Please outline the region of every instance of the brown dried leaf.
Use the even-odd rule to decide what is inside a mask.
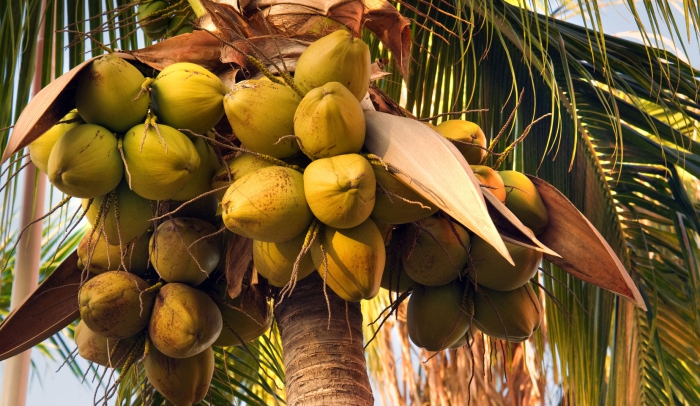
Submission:
[[[227,289],[230,297],[235,298],[241,293],[243,280],[246,273],[252,266],[252,246],[253,240],[233,233],[227,233],[226,243],[225,270],[227,285]]]
[[[364,0],[365,9],[363,16],[363,23],[365,27],[372,31],[391,52],[393,57],[396,61],[400,72],[404,77],[408,77],[409,69],[411,38],[410,21],[401,15],[398,11],[392,4],[385,0]]]
[[[157,70],[161,70],[170,65],[177,62],[190,62],[203,66],[208,69],[213,71],[217,71],[229,67],[221,62],[221,45],[219,41],[207,32],[199,31],[175,36],[152,45],[135,51],[127,52],[132,55],[139,61]]]
[[[527,175],[537,187],[540,196],[549,212],[549,225],[538,238],[544,243],[561,254],[561,259],[545,254],[545,259],[574,276],[580,279],[610,291],[631,301],[646,311],[646,305],[639,291],[621,262],[610,246],[591,223],[586,218],[567,198],[552,185],[541,179]]]

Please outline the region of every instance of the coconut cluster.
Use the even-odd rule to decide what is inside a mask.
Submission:
[[[139,4],[137,16],[139,24],[149,40],[157,40],[182,34],[193,32],[192,22],[194,18],[194,14],[190,8],[185,6],[181,2],[158,0],[151,0]]]

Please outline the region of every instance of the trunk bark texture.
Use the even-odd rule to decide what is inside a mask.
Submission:
[[[367,372],[363,348],[362,325],[362,315],[359,303],[346,302],[327,288],[328,299],[330,303],[331,316],[329,325],[328,308],[323,291],[323,280],[315,273],[298,282],[291,296],[285,299],[275,310],[284,350],[284,361],[286,373],[287,404],[291,406],[324,406],[331,405],[362,406],[373,405],[374,401]]]

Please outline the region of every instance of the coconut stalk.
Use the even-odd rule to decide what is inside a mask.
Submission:
[[[374,405],[374,400],[369,382],[363,348],[361,303],[345,301],[326,288],[327,300],[323,293],[323,281],[316,272],[298,282],[292,294],[281,302],[275,312],[284,351],[284,360],[286,376],[287,404],[291,406],[320,406],[332,404],[347,405]]]

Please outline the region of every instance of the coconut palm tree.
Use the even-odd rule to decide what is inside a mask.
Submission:
[[[645,46],[605,35],[597,1],[580,2],[578,8],[590,29],[553,19],[549,3],[482,0],[467,3],[451,0],[400,0],[392,3],[407,20],[404,32],[411,37],[410,52],[365,29],[364,38],[376,59],[391,73],[376,82],[377,87],[402,106],[401,112],[437,123],[447,111],[480,124],[499,152],[514,147],[506,157],[491,156],[489,164],[534,174],[556,186],[578,207],[611,245],[638,286],[648,310],[643,310],[546,262],[537,278],[546,308],[545,324],[527,344],[509,347],[477,336],[470,347],[437,355],[420,352],[409,344],[401,306],[366,349],[367,369],[362,361],[359,307],[333,302],[333,314],[342,315],[332,332],[341,346],[336,357],[304,353],[303,343],[285,345],[283,358],[278,330],[245,349],[221,350],[217,355],[217,371],[208,403],[217,404],[237,398],[251,404],[282,403],[282,383],[287,375],[287,402],[294,404],[316,404],[308,389],[299,389],[289,379],[301,369],[313,372],[304,383],[350,399],[346,403],[369,404],[373,400],[366,371],[375,385],[375,395],[387,404],[464,404],[465,399],[488,404],[525,404],[543,400],[546,393],[565,404],[700,404],[700,273],[698,269],[700,218],[697,211],[700,159],[696,153],[700,114],[697,86],[700,73],[664,47],[658,48],[660,27],[668,28],[681,55],[698,51],[684,48],[684,38],[696,34],[700,15],[697,3],[683,2],[684,22],[674,20],[668,0],[646,3],[642,11],[629,2],[633,17],[648,16],[653,25],[651,35],[640,26]],[[45,2],[45,13],[40,0],[3,2],[0,37],[6,58],[1,61],[4,87],[0,115],[0,128],[12,124],[28,100],[36,52],[38,27],[45,24],[44,59],[54,61],[40,66],[44,84],[80,62],[100,44],[129,51],[150,43],[136,28],[134,3],[121,0],[102,2]],[[283,343],[296,317],[307,316],[298,328],[311,331],[327,324],[319,313],[301,311],[306,287],[302,287],[277,313]],[[132,371],[122,380],[121,400],[139,402],[138,388],[142,378]],[[363,305],[365,325],[390,303],[387,294]],[[16,188],[4,191],[3,220],[10,219]],[[320,369],[313,371],[309,355],[328,359]],[[339,369],[345,379],[322,380],[334,368]],[[239,6],[270,11],[275,2]],[[346,323],[350,324],[358,342],[347,344]],[[11,163],[6,176],[14,176],[22,161]],[[287,18],[292,22],[309,17],[307,11]],[[376,328],[376,324],[364,327],[366,342]],[[0,138],[4,149],[10,131],[2,131]],[[8,241],[12,231],[6,227],[0,234]],[[323,2],[330,7],[342,2]]]

